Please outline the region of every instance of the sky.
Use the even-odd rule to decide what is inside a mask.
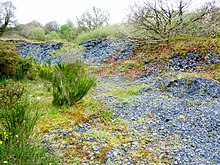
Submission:
[[[8,0],[11,1],[16,8],[15,15],[17,19],[20,24],[25,24],[35,20],[39,22],[44,25],[48,22],[51,21],[56,21],[60,24],[65,24],[66,20],[70,20],[74,22],[77,16],[78,17],[83,14],[82,13],[88,9],[90,9],[94,6],[102,9],[102,10],[110,12],[110,24],[119,23],[125,18],[128,13],[129,9],[129,5],[131,5],[135,2],[140,3],[138,2],[142,2],[145,0]],[[197,0],[197,3],[201,3],[209,0]]]

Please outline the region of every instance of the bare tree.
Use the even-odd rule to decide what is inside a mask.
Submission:
[[[152,0],[154,1],[147,0],[149,1],[145,1],[143,5],[139,5],[135,4],[131,9],[130,21],[131,21],[136,28],[142,31],[144,31],[144,34],[147,39],[160,40],[169,40],[173,36],[184,33],[184,29],[189,23],[197,21],[201,19],[207,14],[210,9],[208,5],[199,12],[193,15],[187,15],[187,9],[190,5],[191,4],[191,0]]]
[[[93,7],[91,11],[87,10],[82,14],[80,18],[77,18],[77,21],[78,27],[82,29],[83,30],[91,30],[104,25],[108,25],[109,17],[109,12],[105,11],[103,11],[99,8]]]
[[[192,28],[192,30],[196,36],[200,36],[213,37],[220,36],[220,9],[219,4],[214,1],[212,2],[206,3],[204,6],[194,13],[191,14],[194,15],[194,16],[196,20],[196,15],[198,15],[201,13],[203,13],[203,18],[196,21],[195,25]],[[205,15],[204,12],[204,11],[208,11]]]
[[[17,9],[13,6],[12,2],[8,1],[6,2],[0,2],[0,36],[2,36],[4,32],[5,32],[7,27],[15,24],[16,23],[15,19],[14,10]]]

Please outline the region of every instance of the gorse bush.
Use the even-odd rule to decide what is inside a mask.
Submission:
[[[76,62],[68,64],[58,64],[55,68],[54,74],[52,79],[53,91],[53,104],[56,106],[68,105],[71,106],[78,101],[84,97],[92,86],[95,84],[95,79],[87,74],[83,66],[83,62],[77,61]]]
[[[35,62],[35,68],[38,75],[41,79],[50,81],[52,79],[53,71],[53,66],[50,64],[43,63],[39,64],[36,64]]]
[[[0,164],[20,165],[37,164],[43,164],[48,165],[52,160],[45,155],[45,149],[39,149],[31,138],[33,129],[36,123],[40,116],[38,112],[31,112],[31,105],[28,99],[24,94],[24,88],[20,85],[10,81],[5,80],[0,83],[1,86],[0,91],[1,91],[0,96],[1,101],[0,112]]]
[[[5,77],[10,77],[18,79],[23,79],[27,73],[31,70],[32,66],[31,59],[28,58],[28,59],[23,58],[16,49],[16,46],[13,44],[9,42],[1,42],[0,47],[0,79],[4,78]]]
[[[16,50],[16,48],[14,44],[7,42],[0,42],[0,79],[4,77],[8,77],[12,76],[16,73],[17,63],[17,58],[19,55],[19,54]]]
[[[39,115],[40,114],[36,113],[32,116],[30,110],[29,104],[27,98],[23,98],[18,100],[14,103],[15,104],[8,106],[3,107],[5,108],[1,108],[0,116],[1,122],[0,120],[1,126],[1,132],[5,132],[11,136],[14,137],[19,137],[23,139],[29,139],[31,133],[39,117]],[[3,142],[4,138],[0,136],[0,138]],[[7,140],[6,138],[5,140],[10,141],[10,136]]]
[[[0,83],[0,99],[1,97],[0,108],[1,108],[13,105],[16,102],[20,99],[24,92],[24,87],[20,85],[19,84],[9,80],[5,79],[3,79]]]
[[[14,137],[7,135],[9,134],[5,133],[4,136],[8,137],[9,136],[11,140],[13,137],[14,139],[7,143],[4,142],[6,141],[0,141],[0,163],[3,165],[3,164],[12,165],[32,165],[30,164],[39,165],[46,165],[55,164],[53,158],[49,157],[47,153],[46,154],[46,149],[36,146],[32,145],[34,144],[28,143],[23,139],[19,138],[18,136]]]
[[[24,79],[26,75],[28,77],[27,75],[31,75],[29,73],[31,72],[32,68],[32,63],[31,58],[23,58],[22,56],[18,56],[16,60],[17,62],[17,67],[15,75],[16,80],[17,79]]]
[[[27,98],[23,98],[24,91],[24,87],[23,87],[17,83],[7,80],[0,82],[0,88],[1,90],[0,95],[1,99],[0,114],[0,126],[1,132],[6,132],[10,133],[10,135],[14,136],[20,134],[22,134],[19,136],[25,136],[29,135],[33,128],[38,118],[38,114],[35,114],[33,118],[30,115],[29,109],[28,106],[28,102]]]

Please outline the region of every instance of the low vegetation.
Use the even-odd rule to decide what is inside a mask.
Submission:
[[[35,91],[32,93],[26,88],[29,81],[32,83],[43,83],[48,92],[51,92],[49,98],[54,98],[52,99],[46,100],[46,103],[56,106],[73,106],[87,94],[91,87],[95,85],[95,79],[93,76],[89,76],[86,71],[83,63],[79,61],[69,64],[56,64],[54,65],[46,63],[40,64],[31,59],[23,59],[16,50],[16,46],[9,42],[2,42],[1,47],[1,69],[0,73],[1,77],[0,86],[0,99],[1,97],[0,108],[0,162],[4,164],[17,164],[21,165],[26,164],[43,164],[48,165],[56,162],[56,160],[51,157],[53,155],[47,155],[48,150],[44,147],[40,147],[38,141],[33,140],[38,138],[37,134],[33,134],[33,130],[42,114],[45,113],[42,108],[39,111],[36,100],[37,100],[43,96],[45,97],[44,92],[40,94]]]
[[[34,141],[33,129],[40,116],[38,112],[31,107],[31,103],[29,98],[25,93],[23,86],[11,80],[5,80],[0,83],[0,95],[1,99],[0,110],[0,162],[3,164],[29,164],[33,163],[40,164],[49,164],[53,160],[49,157],[45,156],[45,149],[37,147],[38,144]]]

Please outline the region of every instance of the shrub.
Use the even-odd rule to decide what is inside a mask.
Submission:
[[[10,136],[14,137],[18,136],[23,139],[29,139],[29,138],[36,123],[39,117],[39,115],[37,112],[36,114],[32,116],[29,108],[29,104],[27,98],[23,99],[20,99],[16,101],[16,102],[9,106],[3,106],[5,107],[1,109],[0,116],[1,122],[0,120],[1,126],[1,132],[5,132],[9,134]],[[10,137],[8,137],[9,139],[1,137],[0,135],[0,138],[2,141],[7,140],[7,142],[10,141]]]
[[[52,78],[53,72],[53,68],[51,64],[42,63],[40,64],[35,64],[36,70],[39,77],[44,80],[50,81]]]
[[[17,67],[15,75],[15,78],[19,79],[23,79],[25,76],[26,74],[27,76],[28,72],[31,72],[32,66],[32,62],[30,58],[23,58],[22,56],[18,56],[16,60],[17,60]]]
[[[16,73],[17,65],[17,60],[16,60],[19,55],[19,52],[16,51],[16,48],[14,44],[7,42],[1,42],[0,47],[0,79],[4,77],[8,77],[12,76]]]
[[[102,26],[90,31],[84,31],[82,32],[76,37],[75,42],[78,43],[82,43],[87,41],[96,39],[111,38],[117,38],[117,28],[114,26]]]
[[[53,40],[61,40],[61,39],[58,33],[54,31],[49,32],[46,36],[46,38],[48,41]]]
[[[23,96],[24,89],[20,85],[10,81],[5,80],[1,82],[0,97],[4,102],[0,107],[0,165],[4,162],[8,164],[15,164],[19,165],[28,164],[46,164],[48,165],[51,161],[51,159],[44,155],[46,150],[42,148],[40,149],[36,146],[34,142],[31,138],[32,131],[36,123],[39,118],[39,113],[37,112],[35,113],[31,112],[31,108],[30,103],[27,98]]]
[[[73,23],[72,22],[68,20],[66,24],[62,25],[59,30],[59,34],[61,38],[70,42],[74,40],[74,39],[78,34],[79,33],[79,29],[75,27]]]
[[[36,28],[32,28],[28,30],[28,33],[26,37],[33,40],[41,41],[45,41],[46,37],[45,32],[43,28],[38,27]]]
[[[92,86],[96,83],[94,77],[88,76],[83,66],[82,62],[78,61],[76,61],[76,62],[68,64],[58,64],[55,68],[54,74],[52,79],[53,91],[53,104],[56,106],[68,105],[71,106],[78,101],[84,97]]]
[[[3,79],[0,83],[0,99],[1,97],[0,108],[1,108],[13,105],[16,102],[20,99],[24,92],[24,88],[19,84],[7,79]]]

